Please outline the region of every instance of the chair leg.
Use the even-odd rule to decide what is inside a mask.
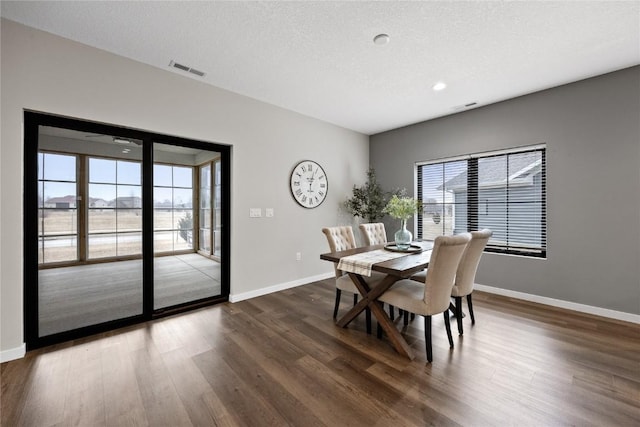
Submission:
[[[431,330],[431,316],[429,315],[424,317],[424,321],[425,337],[426,348],[427,360],[429,363],[432,362],[432,353]]]
[[[444,312],[445,326],[450,346],[450,348],[454,348],[453,340],[450,326],[450,322],[449,317],[447,311]]]
[[[473,310],[472,299],[472,294],[468,294],[466,298],[470,316],[472,325],[476,324],[475,323],[475,319]]]
[[[355,306],[357,304],[358,300],[358,294],[354,293],[353,298],[353,305]]]
[[[380,339],[382,338],[382,330],[379,320],[377,323],[377,327],[376,334],[377,338]],[[384,303],[380,303],[381,305],[381,307],[384,311]],[[392,309],[392,306],[390,306],[390,313]]]
[[[389,306],[389,315],[391,320],[393,321],[395,317],[395,313],[394,306],[390,305]]]
[[[455,303],[456,313],[455,311],[459,335],[462,336],[463,334],[462,313],[462,298],[460,297],[454,297],[455,301]]]
[[[411,313],[410,316],[410,320],[412,321],[414,320],[416,315],[414,314],[416,313]]]
[[[409,321],[409,312],[405,310],[404,313],[404,326],[407,326]]]
[[[340,302],[341,295],[341,291],[340,289],[336,289],[335,303],[333,315],[333,318],[336,319]]]
[[[453,304],[453,303],[450,302],[448,310],[452,311],[451,312],[451,315],[455,316],[456,314],[456,308]]]

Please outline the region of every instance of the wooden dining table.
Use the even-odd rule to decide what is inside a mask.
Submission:
[[[400,257],[371,264],[371,270],[383,273],[387,276],[374,286],[370,287],[366,280],[366,274],[347,271],[347,273],[359,291],[362,297],[353,307],[335,323],[340,327],[345,327],[363,311],[368,307],[374,315],[393,345],[397,352],[413,360],[415,356],[410,347],[383,308],[378,298],[397,281],[407,278],[428,267],[433,245],[433,241],[412,242],[413,247],[419,246],[422,251],[415,253],[402,253]],[[335,252],[321,254],[320,259],[332,262],[339,263],[342,258],[374,251],[385,250],[385,245],[372,245]]]

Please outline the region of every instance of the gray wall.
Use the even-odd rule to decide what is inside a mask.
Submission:
[[[372,136],[370,140],[370,163],[375,168],[379,180],[385,188],[404,187],[414,189],[414,162],[541,143],[547,143],[547,260],[495,254],[485,254],[478,271],[477,282],[488,286],[633,314],[640,314],[640,66],[627,69],[465,112],[433,120]]]

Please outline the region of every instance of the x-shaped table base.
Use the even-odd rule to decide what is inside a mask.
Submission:
[[[368,307],[374,315],[397,351],[411,360],[415,358],[413,352],[382,307],[381,303],[376,299],[381,295],[395,283],[400,278],[392,275],[388,275],[375,287],[371,288],[362,276],[354,273],[349,272],[349,276],[359,291],[362,297],[359,302],[355,305],[342,317],[338,320],[337,325],[344,328],[363,311]]]

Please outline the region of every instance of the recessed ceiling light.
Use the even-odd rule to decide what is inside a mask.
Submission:
[[[433,85],[432,89],[435,91],[440,91],[446,88],[448,86],[443,82],[437,82],[437,83]]]
[[[388,43],[390,39],[389,35],[385,34],[377,34],[379,35],[375,36],[373,40],[376,45],[384,45]]]

